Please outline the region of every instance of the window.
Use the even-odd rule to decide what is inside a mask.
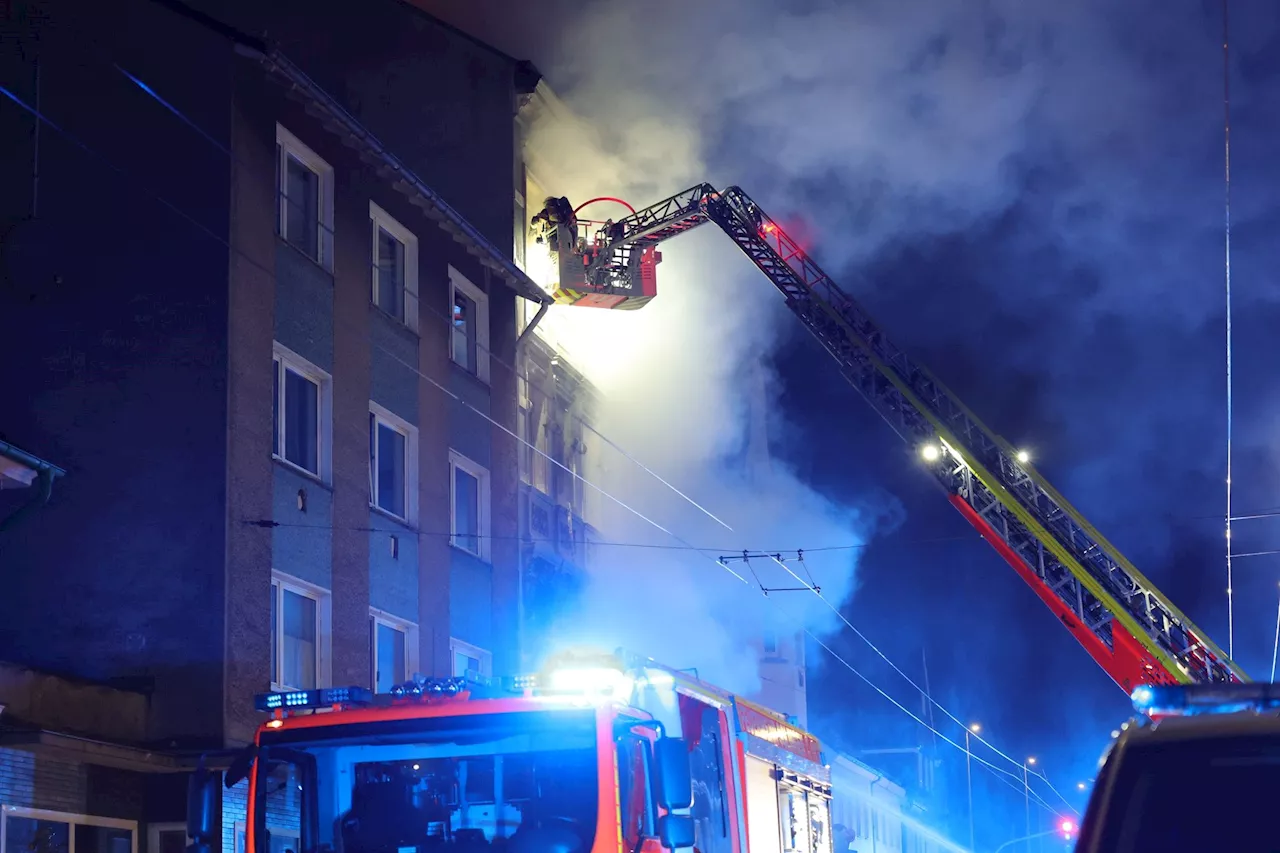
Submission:
[[[488,560],[489,551],[489,471],[451,449],[450,454],[451,500],[451,545]]]
[[[300,580],[273,572],[272,589],[272,689],[311,689],[328,684],[328,645],[330,610],[330,598],[327,592]]]
[[[274,348],[273,409],[273,456],[323,480],[327,472],[327,424],[330,404],[328,392],[330,378],[326,373],[277,343]]]
[[[765,654],[770,655],[775,655],[778,651],[778,638],[775,632],[770,631],[765,633],[763,640],[763,649]]]
[[[267,823],[270,853],[290,853],[299,849],[300,833],[296,818],[292,815],[284,815],[283,817],[294,818],[288,822],[296,824],[292,826],[282,825],[280,804],[281,796],[287,789],[282,786],[281,793],[268,798]],[[245,824],[237,821],[234,825],[234,853],[245,853]],[[297,811],[296,805],[293,811]]]
[[[417,667],[417,630],[414,624],[375,609],[371,609],[371,668],[374,692],[387,694],[395,685],[404,683],[412,676]]]
[[[649,800],[650,782],[649,778],[650,742],[636,735],[623,735],[617,739],[617,750],[621,827],[623,850],[627,853],[639,853],[644,839],[654,836],[654,820]]]
[[[277,125],[277,152],[278,232],[287,242],[328,270],[332,270],[333,198],[333,170],[323,159],[283,127]]]
[[[135,821],[113,819],[4,805],[0,813],[0,836],[3,840],[3,853],[26,853],[33,850],[42,853],[117,853],[137,853],[137,825]]]
[[[451,637],[450,647],[453,658],[452,676],[461,677],[471,674],[483,677],[490,677],[492,673],[492,656],[490,652],[473,645]]]
[[[517,190],[514,201],[514,224],[513,259],[518,266],[524,271],[526,260],[526,249],[528,218],[526,211],[526,201],[524,195]]]
[[[417,430],[406,422],[374,403],[370,403],[369,431],[370,465],[370,505],[392,516],[411,523],[416,519],[417,499]]]
[[[489,323],[487,295],[451,266],[449,270],[452,309],[452,360],[464,369],[474,374],[482,381],[489,382]]]
[[[185,853],[188,840],[185,823],[174,822],[172,823],[151,823],[148,827],[148,853]]]
[[[375,203],[370,202],[370,214],[372,233],[372,301],[382,311],[416,331],[418,327],[418,241],[416,236]]]
[[[529,381],[524,375],[517,376],[518,398],[517,428],[518,450],[518,465],[521,481],[527,484],[531,482],[533,429],[532,420],[531,400],[529,394]]]

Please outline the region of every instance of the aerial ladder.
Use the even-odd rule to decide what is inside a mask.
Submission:
[[[550,198],[532,223],[539,242],[546,243],[558,275],[553,294],[557,303],[627,310],[642,307],[655,297],[659,244],[709,222],[719,226],[781,292],[787,305],[837,362],[845,378],[905,441],[921,446],[924,463],[957,510],[1016,571],[1126,694],[1141,685],[1247,682],[1245,673],[1059,494],[1014,447],[992,431],[939,380],[895,345],[857,302],[847,295],[785,231],[737,186],[721,191],[703,183],[620,219],[601,222],[579,218],[567,198]]]

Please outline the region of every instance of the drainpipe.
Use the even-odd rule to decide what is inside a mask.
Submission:
[[[36,491],[29,500],[6,517],[0,519],[0,533],[14,526],[17,522],[38,508],[46,504],[50,498],[54,479],[65,474],[64,470],[29,454],[6,442],[0,441],[0,454],[38,472],[37,477]]]
[[[547,311],[550,306],[551,302],[542,302],[534,317],[528,324],[518,337],[516,344],[517,354],[521,351],[524,343],[529,335],[536,327]]]

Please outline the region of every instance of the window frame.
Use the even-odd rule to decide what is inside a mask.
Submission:
[[[272,458],[304,476],[328,484],[331,470],[331,457],[332,379],[331,375],[275,340],[273,344],[273,368],[276,372],[275,379],[275,399],[272,404],[278,414],[275,430],[275,447],[272,451]],[[285,411],[285,371],[287,367],[317,386],[317,471],[313,472],[285,457],[284,452],[287,430]]]
[[[370,640],[371,664],[370,673],[372,689],[377,693],[377,664],[378,658],[377,635],[377,627],[381,625],[401,632],[405,638],[405,671],[403,678],[393,679],[394,683],[402,683],[413,677],[418,670],[418,627],[417,623],[401,618],[381,609],[370,607]]]
[[[334,169],[328,162],[281,124],[276,124],[276,142],[278,151],[276,188],[277,196],[276,226],[278,235],[281,239],[330,273],[334,272]],[[317,175],[317,253],[319,257],[311,258],[305,251],[289,242],[287,235],[287,162],[291,156]]]
[[[460,677],[466,673],[456,673],[457,654],[462,654],[468,657],[476,659],[480,662],[480,675],[487,678],[492,677],[493,659],[492,652],[468,642],[451,636],[449,643],[451,664],[450,671],[454,677]]]
[[[68,825],[68,853],[75,853],[75,826],[83,825],[130,831],[132,844],[131,853],[138,853],[138,821],[101,817],[74,812],[66,812],[9,805],[2,805],[0,809],[0,853],[8,853],[8,818],[14,817],[40,821],[62,823]]]
[[[402,324],[415,333],[419,331],[419,244],[416,234],[403,225],[384,209],[370,199],[371,243],[370,251],[371,265],[371,303],[394,321]],[[379,303],[378,233],[380,229],[388,232],[404,246],[404,266],[402,288],[400,296],[402,317],[396,318],[385,310]]]
[[[452,325],[452,318],[448,340],[450,361],[485,384],[490,383],[490,319],[488,294],[450,264],[448,271],[450,284],[449,291],[448,315],[451,319],[456,295],[459,291],[474,303],[476,314],[475,320],[476,336],[475,346],[476,356],[476,364],[471,368],[458,362],[454,354],[454,337],[457,331]]]
[[[190,841],[187,831],[187,825],[183,822],[154,822],[148,824],[147,849],[148,853],[160,853],[160,837],[162,833],[173,832],[181,832],[184,839],[184,846]]]
[[[284,590],[316,601],[316,688],[327,687],[331,681],[332,595],[331,591],[291,575],[272,569],[272,595],[271,606],[274,614],[275,628],[271,641],[273,646],[270,688],[273,692],[306,689],[299,686],[284,684],[280,679],[283,674],[283,658],[282,653],[284,636],[283,595]]]
[[[265,826],[270,835],[289,839],[296,842],[300,842],[300,830],[296,828],[283,826],[277,822],[270,822]],[[246,841],[246,823],[243,819],[233,822],[233,853],[245,853]],[[300,845],[295,842],[295,849]]]
[[[489,470],[455,450],[449,450],[450,534],[449,545],[488,563],[491,559],[490,536],[491,514],[491,487]],[[458,543],[457,528],[457,508],[456,471],[461,470],[477,479],[477,552]]]
[[[390,518],[412,526],[416,525],[418,516],[418,431],[416,427],[376,402],[370,401],[369,406],[370,421],[369,498],[370,508]],[[378,445],[376,431],[377,425],[383,425],[401,434],[405,439],[405,475],[404,516],[397,515],[392,511],[378,505],[377,461]]]

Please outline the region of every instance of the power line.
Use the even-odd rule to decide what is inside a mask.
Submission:
[[[691,552],[698,553],[710,560],[743,583],[748,583],[745,578],[735,572],[723,562],[713,558],[603,489],[587,480],[486,414],[470,404],[435,380],[385,347],[378,347],[386,354],[419,377],[485,420],[552,463],[678,542]],[[126,178],[130,177],[128,172],[116,166],[107,158],[50,119],[42,112],[35,109],[5,87],[0,86],[0,92],[40,121],[46,124],[84,151],[105,164],[119,175]],[[847,668],[902,711],[946,742],[958,749],[962,749],[957,743],[928,724],[871,681],[819,639],[806,627],[803,632],[825,649]],[[204,233],[264,272],[274,276],[274,270],[269,269],[162,197],[143,188],[144,192],[173,212],[195,225]],[[835,611],[845,625],[853,630],[900,674],[906,675],[844,617],[828,600],[822,600]],[[1016,765],[1022,766],[984,739],[978,739],[1004,759]],[[973,756],[993,770],[1012,777],[1016,776],[983,759]],[[930,700],[949,717],[959,723],[958,719],[929,696]],[[830,548],[816,548],[811,551],[836,550],[844,546],[835,546]],[[151,95],[152,90],[147,87],[142,90]],[[1061,797],[1046,778],[1045,782]],[[908,678],[909,682],[919,691],[918,686]],[[498,362],[513,370],[509,364]],[[339,322],[336,314],[333,322]],[[866,547],[864,543],[854,547]],[[451,322],[451,318],[443,317],[447,321]],[[803,625],[805,620],[798,620]]]
[[[407,362],[389,349],[373,343],[384,353],[451,398],[545,459],[619,506],[692,550],[696,549],[670,530],[598,485],[586,479],[468,402],[441,383]],[[83,150],[101,161],[122,177],[129,178],[131,173],[116,166],[97,151],[32,107],[6,87],[0,86],[1,93]],[[274,272],[164,198],[142,187],[143,191],[170,210],[195,225],[204,233],[264,272],[274,276]],[[724,568],[743,582],[748,582],[726,566]],[[335,315],[334,322],[339,322]]]
[[[1224,115],[1224,231],[1225,253],[1224,264],[1225,296],[1226,440],[1226,553],[1228,616],[1228,656],[1233,658],[1234,626],[1234,608],[1232,550],[1232,485],[1233,417],[1232,333],[1231,231],[1230,90],[1229,13],[1229,0],[1222,0]]]

